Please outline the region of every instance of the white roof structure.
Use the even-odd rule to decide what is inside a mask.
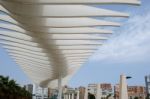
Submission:
[[[103,45],[103,41],[109,38],[98,34],[105,34],[105,35],[114,33],[113,31],[105,29],[100,29],[96,27],[103,26],[113,26],[118,27],[122,25],[116,22],[112,22],[95,18],[93,17],[128,17],[129,14],[121,12],[104,9],[97,7],[92,6],[95,5],[120,4],[139,5],[141,1],[135,0],[0,0],[0,43],[2,47],[6,49],[9,54],[14,60],[24,71],[28,76],[31,79],[37,84],[43,87],[47,87],[48,86],[53,87],[57,87],[57,81],[60,76],[63,78],[63,85],[65,85],[69,79],[87,60],[95,51],[99,46]]]

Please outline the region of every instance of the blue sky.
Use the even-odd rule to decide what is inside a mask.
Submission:
[[[122,5],[100,6],[96,6],[98,7],[107,8],[130,13],[131,17],[127,19],[121,18],[105,18],[105,20],[108,20],[120,22],[123,24],[121,27],[110,27],[107,29],[113,29],[115,32],[105,44],[104,46],[99,47],[99,49],[94,55],[90,57],[88,62],[84,64],[81,68],[73,77],[68,84],[73,87],[84,86],[85,86],[90,83],[101,83],[106,82],[114,84],[118,83],[119,79],[119,75],[122,74],[122,73],[133,77],[132,79],[128,80],[129,85],[144,85],[144,76],[150,74],[150,43],[149,45],[150,39],[150,10],[149,3],[150,5],[150,0],[143,0],[141,6],[128,6]],[[31,83],[31,82],[28,78],[23,72],[18,65],[16,65],[13,61],[8,55],[6,51],[2,48],[0,48],[0,75],[8,75],[22,85],[24,84]]]
[[[150,1],[148,0],[143,0],[141,6],[118,6],[112,5],[114,6],[103,6],[103,8],[114,9],[116,10],[130,13],[131,16],[127,19],[119,18],[107,18],[107,20],[110,20],[120,22],[123,24],[121,27],[113,28],[109,28],[107,29],[112,29],[116,32],[111,36],[109,41],[106,42],[104,46],[100,47],[98,51],[91,57],[90,56],[89,62],[86,63],[75,75],[70,81],[70,86],[74,86],[74,87],[82,85],[86,85],[90,83],[101,83],[108,82],[114,84],[118,83],[119,81],[119,75],[122,74],[128,75],[133,77],[132,79],[128,80],[129,85],[145,85],[144,78],[144,76],[150,74],[150,44],[149,45],[150,39],[150,9],[149,5]]]

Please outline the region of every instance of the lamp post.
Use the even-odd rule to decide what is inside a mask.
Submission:
[[[126,79],[131,79],[132,77],[131,76],[127,76]]]

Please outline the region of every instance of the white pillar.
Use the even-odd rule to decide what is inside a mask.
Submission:
[[[102,93],[100,85],[101,84],[97,84],[97,90],[96,95],[96,99],[101,99]]]
[[[84,99],[88,99],[88,88],[85,88],[85,90]]]
[[[77,99],[79,99],[79,93],[80,93],[78,89],[77,94]]]
[[[69,99],[68,93],[66,97],[68,99]]]
[[[37,90],[36,87],[38,85],[34,84],[33,85],[33,93],[35,96],[32,96],[32,99],[36,99],[36,90]]]
[[[64,94],[64,99],[66,99],[66,94]]]
[[[65,94],[65,99],[68,99],[68,94]]]
[[[74,93],[72,93],[72,99],[74,99]]]
[[[42,94],[41,98],[44,99],[44,88],[42,88]]]
[[[58,81],[58,99],[61,99],[62,97],[62,85],[61,87],[62,80],[61,76],[59,76]]]
[[[69,99],[71,99],[71,94],[69,92]]]
[[[120,88],[119,86],[120,91],[119,94],[120,92],[119,99],[128,99],[128,93],[127,89],[126,76],[124,75],[120,75]]]

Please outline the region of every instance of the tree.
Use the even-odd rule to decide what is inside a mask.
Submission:
[[[10,97],[8,96],[10,91],[9,88],[9,77],[8,76],[6,77],[0,76],[0,81],[2,85],[1,88],[2,95],[3,93],[7,99],[8,98]]]
[[[89,93],[88,94],[88,99],[95,99],[95,96],[93,94]]]
[[[147,94],[146,99],[149,99],[150,98],[150,94]]]
[[[16,82],[15,80],[11,80],[8,82],[8,86],[10,90],[11,89],[9,93],[10,93],[10,97],[9,95],[10,98],[14,98],[13,94],[15,94],[16,96],[17,92],[17,87],[19,86]]]
[[[111,94],[110,94],[108,95],[107,95],[106,99],[110,99],[108,98],[111,97]]]
[[[16,81],[12,79],[10,80],[8,76],[6,77],[5,77],[1,75],[0,76],[0,99],[31,99],[32,98],[32,94],[25,90],[25,88],[20,87],[16,82]]]
[[[136,99],[140,99],[137,97],[133,98]]]

